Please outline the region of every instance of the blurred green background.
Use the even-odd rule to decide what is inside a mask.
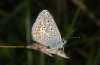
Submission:
[[[53,16],[62,36],[62,37],[66,38],[68,42],[65,45],[65,53],[70,57],[69,59],[65,59],[58,56],[50,57],[38,51],[34,50],[27,49],[21,48],[0,48],[0,65],[100,65],[100,17],[99,19],[100,13],[100,0],[0,0],[0,46],[5,45],[21,45],[25,46],[34,42],[32,39],[31,34],[31,28],[36,19],[37,15],[38,17],[39,12],[45,9],[49,10],[50,12]],[[70,38],[73,37],[80,37],[79,39],[77,38]]]

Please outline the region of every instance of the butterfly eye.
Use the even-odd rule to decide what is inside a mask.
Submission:
[[[50,22],[52,22],[51,20]]]
[[[64,41],[63,42],[64,44]]]

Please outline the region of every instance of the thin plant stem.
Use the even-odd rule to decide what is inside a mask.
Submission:
[[[30,31],[31,22],[30,24],[31,20],[30,17],[31,19],[31,0],[25,0],[26,6],[27,4],[25,15],[25,24],[26,36],[26,42],[28,45],[31,41],[31,34],[30,36],[31,30]],[[28,57],[27,64],[28,65],[34,65],[32,64],[33,62],[33,57],[32,59],[33,55],[31,51],[28,51],[27,54],[27,59]]]
[[[76,11],[76,14],[74,16],[72,20],[72,24],[69,26],[71,26],[70,29],[70,33],[69,34],[65,36],[65,38],[68,37],[67,39],[70,38],[70,37],[75,30],[73,29],[76,22],[78,16],[80,12],[80,7],[79,5]],[[80,2],[82,3],[83,1],[83,0]],[[74,30],[74,31],[73,32],[73,30]]]
[[[71,26],[73,27],[74,26],[78,16],[80,12],[80,5],[76,11],[76,13],[74,17],[73,18]]]
[[[6,46],[2,45],[1,47],[0,45],[0,48],[26,48],[26,46]]]
[[[80,4],[77,9],[76,12],[75,16],[73,18],[71,26],[74,26],[76,21],[81,9],[80,8],[81,4]],[[81,0],[81,2],[82,4],[84,0]]]

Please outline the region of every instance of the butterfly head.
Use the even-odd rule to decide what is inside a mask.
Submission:
[[[67,44],[67,41],[66,40],[62,38],[61,45],[61,49],[66,42]]]
[[[54,46],[52,47],[59,48],[63,48],[64,45],[67,41],[64,39],[62,39],[61,42],[60,42]]]
[[[64,39],[62,39],[62,43],[66,44],[64,43],[68,42]]]

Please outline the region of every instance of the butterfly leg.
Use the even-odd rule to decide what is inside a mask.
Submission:
[[[58,52],[58,49],[54,48],[50,48],[50,53],[55,54]]]
[[[62,48],[62,49],[64,53],[64,45]]]
[[[62,48],[58,48],[64,52],[64,45]]]

